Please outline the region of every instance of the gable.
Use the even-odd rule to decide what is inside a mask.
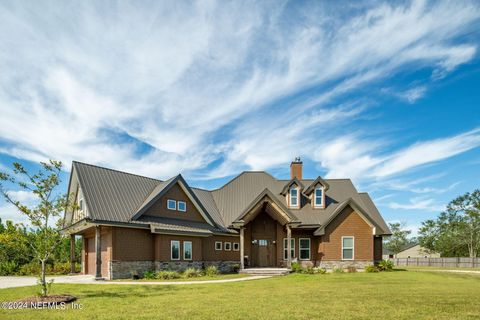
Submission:
[[[360,233],[371,235],[373,236],[373,226],[359,213],[354,210],[351,206],[346,206],[325,228],[325,235],[330,235],[335,233],[339,233],[346,236],[354,235]]]
[[[190,221],[201,222],[208,222],[202,215],[190,198],[185,192],[178,182],[173,185],[142,214],[144,216],[148,216],[157,217],[178,219]],[[186,203],[186,212],[180,211],[178,209],[178,205],[176,210],[171,210],[167,208],[167,202],[169,199],[177,201],[182,201]]]

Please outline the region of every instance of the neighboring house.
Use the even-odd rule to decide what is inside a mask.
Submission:
[[[76,234],[83,236],[82,267],[83,273],[111,279],[129,277],[133,274],[155,269],[184,269],[191,266],[199,268],[209,265],[216,265],[222,270],[231,270],[236,265],[241,268],[258,267],[290,267],[292,260],[297,260],[304,265],[314,265],[327,267],[352,265],[362,267],[382,258],[382,237],[391,232],[368,194],[357,192],[350,179],[302,179],[302,162],[298,159],[291,164],[291,180],[279,180],[265,172],[243,172],[222,187],[211,190],[190,187],[180,174],[164,181],[73,161],[68,192],[78,204],[78,208],[65,213],[64,232],[71,235],[72,240]]]
[[[439,258],[441,254],[434,252],[430,252],[425,248],[421,246],[418,244],[410,244],[404,248],[398,254],[394,255],[394,258]]]

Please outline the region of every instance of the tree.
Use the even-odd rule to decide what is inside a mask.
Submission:
[[[478,189],[470,193],[467,193],[451,201],[447,206],[446,210],[439,215],[437,219],[428,220],[422,223],[419,233],[419,240],[420,244],[429,250],[439,252],[444,256],[462,256],[477,257],[480,250],[480,190]]]
[[[19,163],[13,163],[13,171],[14,175],[0,172],[0,191],[8,202],[12,204],[23,214],[27,216],[34,229],[31,234],[32,238],[29,244],[33,252],[34,259],[38,260],[41,265],[41,271],[39,275],[39,283],[41,287],[40,295],[45,296],[48,294],[48,286],[45,278],[46,270],[46,262],[53,253],[56,247],[61,241],[62,237],[59,231],[62,224],[60,220],[61,215],[69,205],[66,195],[56,193],[56,189],[60,183],[60,174],[62,166],[62,162],[50,160],[48,163],[41,162],[41,169],[36,173],[32,174]],[[5,187],[6,184],[16,185],[21,189],[31,192],[38,200],[35,205],[28,206],[13,198]]]
[[[384,246],[394,254],[398,254],[406,245],[410,243],[410,241],[408,238],[411,232],[410,230],[405,230],[403,225],[400,223],[391,223],[389,224],[392,234],[386,242]]]

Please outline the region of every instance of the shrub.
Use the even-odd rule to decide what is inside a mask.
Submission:
[[[298,273],[302,272],[302,268],[300,264],[301,263],[295,262],[294,262],[291,264],[291,268],[292,272],[297,273]]]
[[[364,272],[370,273],[374,273],[379,272],[379,269],[374,265],[370,265],[366,266],[364,270],[366,271]]]
[[[158,276],[157,275],[155,271],[147,271],[143,273],[143,278],[146,279],[154,279]]]
[[[29,262],[29,263],[22,265],[19,269],[17,273],[19,275],[37,275],[39,274],[41,269],[41,265],[37,262]]]
[[[232,265],[232,272],[234,273],[238,273],[240,269],[240,265],[239,264],[236,264]]]
[[[197,277],[201,276],[201,271],[197,269],[193,268],[188,268],[183,272],[183,276],[187,278],[190,278]]]
[[[17,263],[14,261],[1,261],[0,264],[0,276],[6,276],[15,274],[16,270],[17,272],[18,267]]]
[[[71,267],[70,262],[56,262],[51,269],[51,274],[60,274],[65,275],[70,273],[71,269]],[[79,272],[81,267],[80,264],[76,263],[75,264],[75,271],[78,272]]]
[[[313,268],[314,272],[314,273],[321,274],[326,274],[327,272],[328,271],[324,268],[316,267],[317,268]]]
[[[349,273],[353,273],[357,272],[357,268],[353,266],[348,266],[347,268],[347,272]]]
[[[178,272],[174,271],[161,271],[156,273],[156,278],[158,279],[162,279],[166,280],[171,279],[176,279],[180,278],[180,274]]]
[[[394,266],[394,263],[392,261],[388,260],[383,260],[379,262],[378,267],[381,271],[392,271]]]
[[[342,268],[336,267],[334,268],[333,269],[333,273],[344,273],[344,270]]]
[[[208,276],[214,276],[218,274],[219,272],[217,267],[212,265],[213,266],[208,266],[205,270],[205,275]]]
[[[309,266],[306,267],[302,269],[302,273],[307,274],[314,274],[315,272],[313,267]]]

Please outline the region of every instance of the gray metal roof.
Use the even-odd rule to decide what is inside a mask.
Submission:
[[[74,161],[73,167],[78,176],[88,208],[89,214],[92,219],[120,222],[131,222],[131,217],[169,185],[168,180],[164,182],[159,180],[113,170]],[[222,187],[212,191],[195,188],[190,189],[215,223],[218,232],[231,232],[227,230],[232,224],[259,195],[266,190],[280,203],[286,204],[285,197],[280,193],[289,180],[279,180],[265,172],[243,172]],[[309,201],[302,203],[301,209],[287,209],[291,215],[299,219],[302,225],[312,225],[321,226],[328,222],[339,205],[351,198],[356,204],[362,208],[377,225],[377,234],[389,234],[390,230],[367,193],[358,193],[350,179],[324,179],[329,186],[326,192],[326,209],[313,209]],[[298,180],[305,186],[311,185],[314,179]],[[140,219],[136,223],[149,223]]]

